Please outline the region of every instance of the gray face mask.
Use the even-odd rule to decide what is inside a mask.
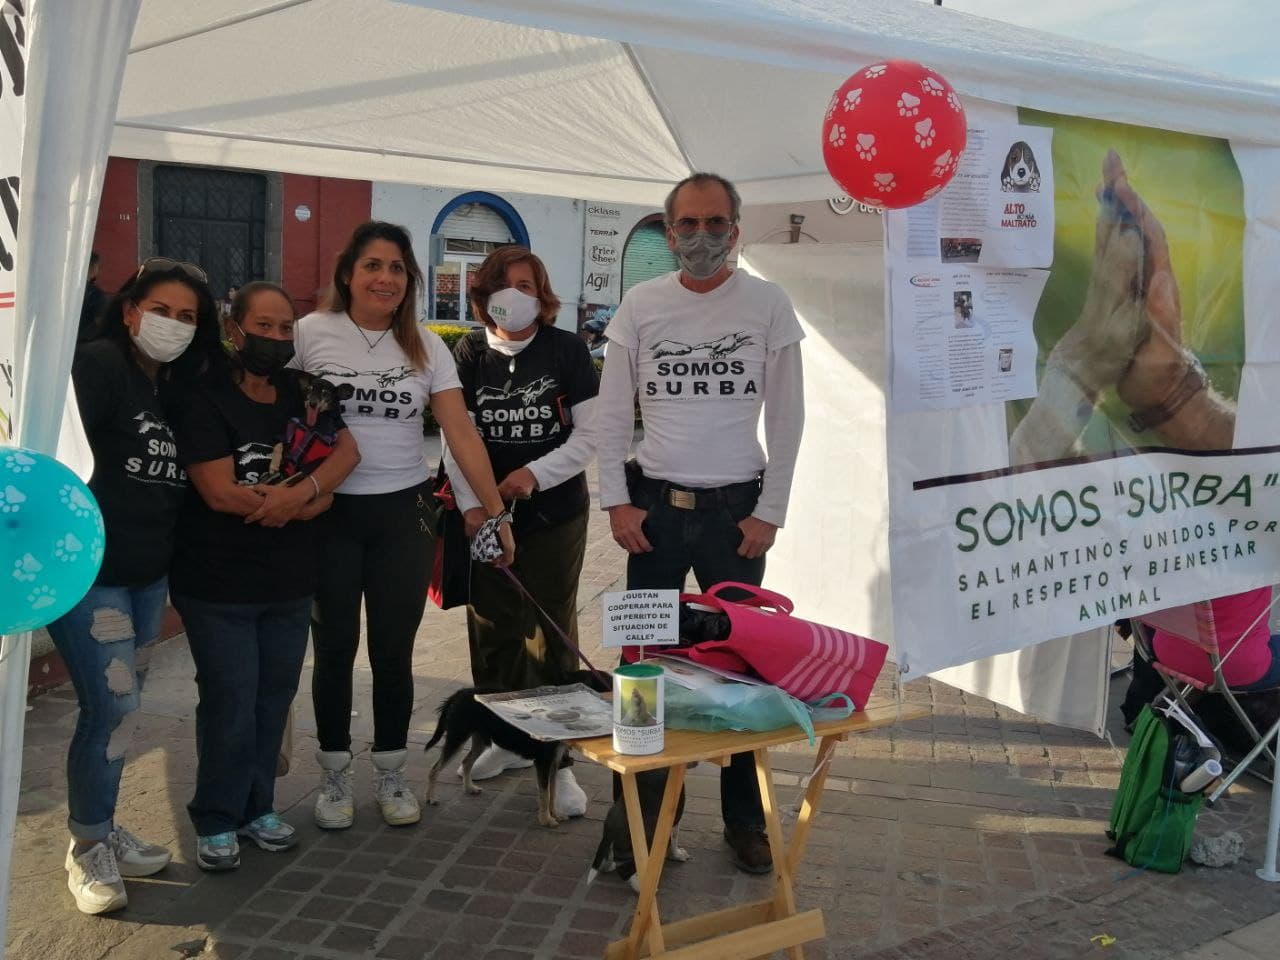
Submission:
[[[732,247],[733,229],[721,235],[712,234],[704,230],[699,230],[688,236],[676,236],[675,252],[681,267],[690,277],[701,280],[711,278],[724,264]]]

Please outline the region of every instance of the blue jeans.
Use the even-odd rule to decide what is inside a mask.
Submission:
[[[765,557],[747,559],[736,554],[743,535],[737,524],[752,514],[758,494],[746,484],[722,498],[724,502],[713,508],[688,510],[674,507],[653,489],[657,481],[629,479],[632,504],[647,511],[642,528],[653,549],[649,552],[628,556],[626,589],[682,589],[691,569],[702,591],[726,580],[760,586],[765,572]],[[764,814],[753,754],[748,753],[733,754],[729,764],[722,768],[720,780],[722,818],[726,826],[735,829],[764,829]]]
[[[47,628],[68,670],[79,700],[79,716],[67,755],[69,830],[78,841],[104,840],[112,829],[126,752],[136,728],[136,718],[129,717],[138,709],[149,653],[146,648],[157,640],[167,597],[167,577],[142,587],[94,586],[74,608]]]
[[[288,715],[295,695],[307,644],[312,598],[261,604],[219,603],[178,595],[172,599],[184,622],[194,663],[199,697],[196,712],[197,770],[196,789],[187,811],[200,837],[232,831],[273,810],[276,764]]]

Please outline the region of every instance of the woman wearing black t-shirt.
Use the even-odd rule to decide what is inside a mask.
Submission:
[[[560,306],[542,262],[524,246],[506,246],[491,253],[477,271],[470,292],[473,316],[485,326],[458,341],[454,354],[467,406],[483,440],[505,501],[516,500],[512,513],[520,549],[511,570],[554,624],[549,622],[500,569],[472,564],[468,630],[473,678],[476,684],[511,690],[558,682],[577,665],[577,656],[558,636],[561,630],[577,644],[577,588],[585,551],[589,503],[585,467],[593,457],[592,413],[598,380],[587,347],[578,336],[554,326]],[[558,773],[557,812],[564,817],[584,814],[587,799],[567,766]],[[469,534],[485,519],[484,511],[446,454],[446,463]],[[494,745],[479,758],[471,773],[481,780],[529,762]]]
[[[195,795],[187,807],[197,833],[196,862],[203,870],[230,870],[240,866],[238,835],[271,852],[294,847],[297,833],[273,811],[277,758],[304,657],[317,578],[318,537],[310,520],[331,506],[332,492],[358,464],[356,445],[339,414],[335,389],[307,374],[284,368],[293,355],[294,305],[277,285],[258,281],[239,289],[224,325],[238,362],[205,378],[177,426],[179,452],[193,483],[181,515],[171,581],[174,603],[183,618],[196,667],[199,698],[196,714],[198,764]],[[317,446],[330,451],[324,458],[303,458],[293,481],[263,485],[281,474],[281,462]]]
[[[100,338],[79,347],[72,369],[76,397],[95,463],[90,485],[103,514],[106,543],[79,544],[76,548],[103,552],[102,566],[93,587],[75,608],[48,627],[73,681],[80,710],[67,761],[69,828],[73,840],[65,860],[69,887],[81,912],[98,915],[125,907],[127,898],[121,877],[149,876],[164,868],[171,858],[167,849],[141,840],[114,821],[121,776],[146,671],[147,647],[157,639],[167,599],[167,579],[177,515],[186,487],[169,422],[184,385],[194,379],[219,340],[214,304],[203,270],[192,264],[159,257],[147,260],[109,303],[100,322]]]

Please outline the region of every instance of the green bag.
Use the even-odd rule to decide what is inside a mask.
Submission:
[[[1122,770],[1121,780],[1113,806],[1107,835],[1115,844],[1107,853],[1123,859],[1134,867],[1168,873],[1179,872],[1191,845],[1196,820],[1203,803],[1202,793],[1185,794],[1173,785],[1173,754],[1168,722],[1148,705],[1140,713]]]

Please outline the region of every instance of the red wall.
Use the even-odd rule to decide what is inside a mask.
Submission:
[[[93,247],[101,258],[98,285],[110,294],[116,291],[138,267],[138,160],[110,157],[107,163]]]
[[[355,226],[369,219],[371,214],[372,184],[368,181],[349,180],[285,174],[283,178],[283,245],[282,284],[295,300],[300,316],[315,309],[317,301],[330,284],[335,260]],[[310,218],[303,223],[295,213],[301,204],[310,209]]]

